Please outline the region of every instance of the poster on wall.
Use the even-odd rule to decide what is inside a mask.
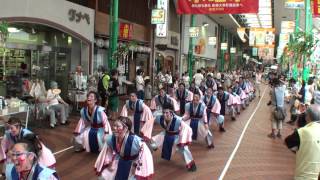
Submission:
[[[232,14],[253,13],[258,13],[259,5],[259,1],[257,0],[227,0],[229,1],[223,0],[216,1],[208,0],[178,0],[177,5],[177,13],[180,14]]]
[[[128,23],[122,23],[121,21],[120,25],[119,36],[121,39],[130,39],[128,40],[132,39],[133,29],[133,25]]]
[[[286,0],[285,3],[285,8],[296,9],[300,9],[304,8],[304,1],[306,0]]]
[[[249,37],[249,44],[250,46],[259,47],[272,47],[272,49],[275,45],[275,29],[273,28],[250,28]]]

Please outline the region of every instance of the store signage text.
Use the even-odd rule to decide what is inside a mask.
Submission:
[[[236,47],[231,47],[230,49],[230,53],[236,53]]]
[[[216,37],[208,37],[208,45],[211,45],[215,46],[216,44]]]
[[[78,11],[75,9],[69,9],[68,13],[69,17],[70,22],[71,21],[76,21],[74,22],[79,23],[83,20],[85,20],[88,25],[90,24],[90,18],[89,14],[81,12],[82,11]]]
[[[152,12],[151,20],[151,24],[164,24],[166,19],[165,18],[165,10],[163,9],[153,9]]]
[[[306,0],[286,0],[285,3],[285,7],[288,8],[296,9],[300,9],[304,8],[304,1]]]
[[[227,50],[228,48],[228,44],[226,43],[221,43],[221,50]]]
[[[259,1],[257,0],[178,0],[178,4],[177,11],[178,14],[232,14],[251,13],[258,13],[259,5]]]
[[[320,13],[320,0],[314,0],[313,3],[314,8],[313,6],[313,8],[314,16],[318,17]]]

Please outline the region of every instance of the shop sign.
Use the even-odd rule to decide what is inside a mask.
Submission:
[[[295,9],[300,9],[304,8],[304,1],[306,0],[286,0],[285,2],[285,6],[286,8]]]
[[[168,1],[170,0],[158,0],[157,4],[157,8],[159,9],[163,9],[165,13],[164,12],[164,16],[165,22],[162,24],[157,24],[156,27],[156,36],[159,37],[167,37],[168,29],[168,24],[167,20],[168,12]]]
[[[163,9],[153,9],[151,15],[152,13],[151,20],[151,24],[164,24],[165,22],[165,10]]]
[[[208,37],[208,45],[211,45],[215,46],[216,44],[216,37]]]
[[[258,56],[258,48],[252,48],[252,56]]]
[[[189,30],[189,36],[192,38],[199,37],[200,31],[200,27],[190,27]]]
[[[75,9],[71,9],[73,8],[69,9],[68,13],[69,17],[69,19],[71,22],[76,21],[74,22],[79,23],[83,20],[85,20],[88,25],[90,25],[90,18],[89,14],[81,12],[82,11],[78,11]]]
[[[228,44],[226,43],[221,43],[221,50],[227,50],[228,48]]]
[[[122,39],[130,39],[128,40],[132,39],[133,25],[129,23],[120,23],[119,37]]]
[[[259,1],[257,0],[203,0],[178,0],[177,11],[178,14],[232,14],[253,13],[258,13],[259,5]]]
[[[236,53],[236,47],[231,47],[230,49],[230,53]]]
[[[293,33],[295,28],[295,22],[293,21],[282,21],[281,24],[281,33]]]

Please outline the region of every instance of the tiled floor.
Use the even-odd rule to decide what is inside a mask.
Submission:
[[[186,171],[182,158],[179,154],[175,154],[170,162],[161,159],[159,150],[154,153],[155,175],[154,179],[165,180],[181,179],[188,180],[207,180],[215,180],[219,178],[229,158],[235,147],[245,125],[256,108],[257,110],[252,119],[236,153],[227,170],[224,179],[229,180],[239,179],[240,180],[288,180],[293,179],[294,161],[295,156],[286,148],[281,139],[271,140],[267,136],[270,130],[270,108],[266,104],[269,99],[268,93],[265,93],[259,106],[257,97],[246,110],[242,111],[236,121],[231,121],[230,118],[226,118],[226,128],[227,132],[221,134],[216,127],[212,126],[214,134],[215,149],[208,150],[204,142],[194,142],[190,148],[198,168],[197,172],[191,173]],[[57,154],[57,171],[63,180],[80,180],[97,179],[93,171],[93,167],[97,154],[92,154],[84,152],[76,153],[70,149]],[[34,130],[40,134],[43,139],[53,152],[57,152],[71,146],[71,142],[72,132],[78,120],[78,116],[72,116],[70,126],[59,126],[53,130],[45,128],[38,128]],[[293,127],[285,125],[283,135],[284,137],[292,131]],[[155,126],[154,135],[160,130],[158,126]]]

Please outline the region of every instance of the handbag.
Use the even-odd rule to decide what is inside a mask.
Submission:
[[[280,121],[284,120],[285,119],[285,115],[282,109],[277,106],[277,100],[275,90],[274,88],[274,93],[276,105],[276,107],[273,112],[273,117],[274,115],[275,120]]]

